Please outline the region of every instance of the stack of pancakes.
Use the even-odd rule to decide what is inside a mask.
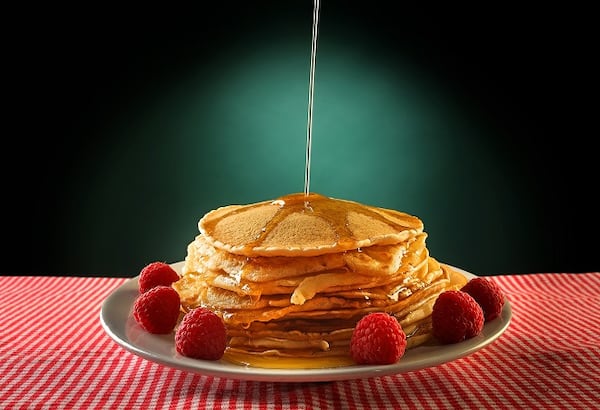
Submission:
[[[184,312],[199,306],[207,307],[222,317],[227,327],[229,342],[224,358],[237,363],[260,367],[295,367],[312,368],[350,365],[349,344],[353,329],[359,319],[371,312],[388,312],[397,318],[407,335],[407,349],[423,343],[431,336],[430,314],[436,298],[444,290],[460,288],[467,279],[429,255],[422,220],[402,212],[314,194],[305,195],[300,193],[282,197],[276,200],[246,205],[230,205],[208,212],[198,223],[200,233],[188,247],[181,279],[172,285],[180,295]]]

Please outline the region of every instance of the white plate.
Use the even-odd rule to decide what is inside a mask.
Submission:
[[[280,382],[305,382],[330,381],[376,377],[414,371],[435,366],[467,356],[485,347],[497,339],[507,328],[512,316],[510,303],[506,301],[500,317],[485,324],[483,331],[480,335],[460,343],[447,345],[423,345],[407,350],[404,355],[395,365],[356,365],[344,367],[320,369],[264,369],[237,365],[224,361],[203,361],[184,357],[175,352],[173,334],[165,335],[156,335],[146,332],[139,327],[131,315],[131,309],[135,300],[139,293],[137,277],[129,280],[111,293],[102,304],[100,318],[103,328],[115,342],[130,352],[146,359],[166,366],[209,376],[246,380]],[[179,273],[183,262],[171,264]],[[476,276],[455,267],[470,279]]]

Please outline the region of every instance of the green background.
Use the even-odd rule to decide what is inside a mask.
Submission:
[[[12,192],[13,247],[7,251],[7,273],[133,276],[149,261],[182,261],[202,214],[219,206],[271,199],[304,189],[308,86],[312,2],[267,2],[197,11],[197,21],[183,11],[169,15],[152,14],[148,19],[117,18],[113,13],[94,21],[84,18],[44,26],[33,39],[15,48],[27,70],[18,74],[22,113],[27,112],[16,139],[23,168],[7,182]],[[366,10],[358,4],[325,1],[322,6],[316,68],[311,178],[310,191],[411,213],[423,219],[432,256],[480,275],[558,271],[582,271],[598,269],[589,232],[598,219],[586,195],[597,180],[596,158],[572,119],[573,98],[559,73],[577,81],[556,62],[576,54],[553,40],[563,37],[552,24],[517,18],[508,10],[499,23],[484,12],[475,20],[455,10],[453,15],[413,9],[400,15],[389,7]],[[561,135],[567,125],[571,135]]]

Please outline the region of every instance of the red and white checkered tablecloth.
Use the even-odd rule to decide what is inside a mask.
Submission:
[[[508,329],[492,344],[474,354],[436,367],[390,376],[343,381],[312,383],[276,383],[225,379],[181,371],[148,361],[125,350],[114,342],[103,330],[99,318],[101,304],[108,295],[128,279],[121,278],[41,277],[0,277],[0,408],[5,409],[148,409],[153,408],[176,409],[199,408],[264,409],[294,408],[310,409],[439,408],[524,408],[531,409],[600,408],[600,272],[573,274],[533,274],[490,277],[501,286],[511,304],[513,317]]]

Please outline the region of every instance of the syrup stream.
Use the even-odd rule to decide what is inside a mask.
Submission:
[[[311,157],[312,134],[313,114],[314,87],[315,65],[316,61],[317,41],[318,28],[320,4],[320,0],[314,0],[313,13],[312,38],[310,68],[308,106],[307,130],[306,145],[306,153],[305,176],[304,187],[305,205],[309,208],[308,199],[310,191],[310,179]]]

